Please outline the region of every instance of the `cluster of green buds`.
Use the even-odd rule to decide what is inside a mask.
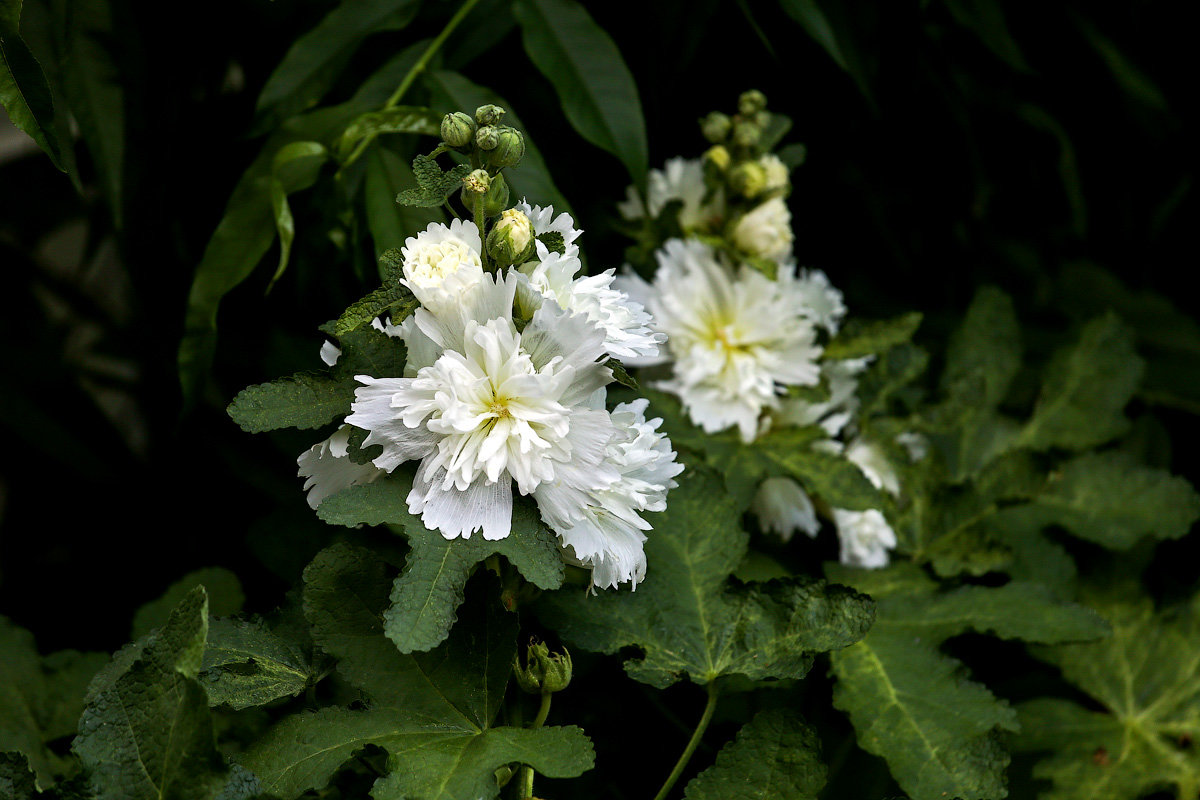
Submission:
[[[571,681],[573,668],[571,656],[565,648],[562,654],[551,653],[548,646],[543,642],[535,640],[528,645],[524,667],[520,662],[519,656],[514,665],[514,673],[518,684],[523,691],[537,695],[553,693],[564,690]]]
[[[700,121],[702,133],[712,146],[704,154],[705,168],[710,180],[725,185],[735,197],[760,200],[770,195],[784,193],[788,187],[788,174],[768,152],[777,140],[779,127],[786,129],[787,121],[768,112],[766,97],[760,90],[749,90],[739,96],[737,113],[731,116],[715,110]]]
[[[518,164],[525,152],[524,138],[520,131],[500,123],[506,112],[502,107],[488,104],[478,107],[473,118],[465,112],[455,112],[445,115],[440,126],[441,137],[447,146],[462,153],[473,156],[473,162],[478,160],[480,166],[494,171]]]

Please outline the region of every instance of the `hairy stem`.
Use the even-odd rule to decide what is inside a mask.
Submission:
[[[533,797],[534,769],[527,765],[522,765],[520,772],[519,781],[520,790],[519,799],[528,800]],[[542,691],[539,709],[530,727],[536,729],[542,727],[550,711],[552,696],[552,692]]]
[[[711,681],[706,685],[707,695],[707,702],[702,715],[689,741],[670,774],[653,800],[665,800],[686,767],[698,745],[712,718],[718,698],[718,693],[715,682]]]

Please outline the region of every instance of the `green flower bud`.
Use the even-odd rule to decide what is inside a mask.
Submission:
[[[753,147],[758,144],[761,136],[762,130],[757,124],[749,120],[739,120],[734,124],[733,133],[733,141],[738,145],[745,147]]]
[[[481,150],[490,151],[497,147],[499,140],[499,129],[494,126],[486,125],[479,128],[476,134],[476,144]]]
[[[739,98],[738,105],[739,114],[745,117],[750,117],[766,108],[767,102],[765,95],[761,91],[755,90],[750,90],[741,94]]]
[[[562,654],[551,654],[548,647],[543,642],[532,642],[527,649],[526,667],[522,667],[518,659],[514,664],[514,671],[518,684],[522,690],[532,694],[552,693],[565,689],[570,683],[573,669],[570,655],[565,648]]]
[[[477,108],[475,114],[475,119],[481,126],[498,124],[506,112],[504,108],[491,104],[487,104]]]
[[[763,165],[757,162],[743,162],[731,170],[729,174],[729,181],[732,189],[747,198],[753,198],[767,188],[769,175]]]
[[[727,148],[722,145],[715,145],[705,152],[704,156],[705,160],[711,163],[722,171],[726,170],[729,166],[731,162],[731,157]]]
[[[533,226],[528,217],[518,209],[509,209],[504,211],[487,236],[486,244],[487,252],[497,266],[505,267],[515,264],[523,263],[531,258],[535,249]]]
[[[501,214],[509,206],[510,192],[503,174],[496,174],[492,179],[487,192],[484,197],[484,212],[487,218],[494,217]]]
[[[463,180],[464,193],[483,194],[489,190],[491,178],[486,170],[480,169],[476,169],[467,175]]]
[[[701,130],[705,139],[714,144],[721,144],[728,136],[732,127],[732,120],[726,115],[719,112],[712,112],[701,120]]]
[[[475,137],[476,125],[469,115],[462,112],[454,112],[444,116],[440,128],[441,138],[449,145],[453,147],[463,147],[469,145]]]
[[[507,126],[499,126],[498,142],[488,155],[488,164],[497,168],[514,166],[520,161],[525,152],[525,145],[524,138],[520,131]]]

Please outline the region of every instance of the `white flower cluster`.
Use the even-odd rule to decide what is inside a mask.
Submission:
[[[680,202],[679,223],[685,234],[721,234],[730,247],[721,249],[700,238],[669,239],[655,254],[657,267],[649,283],[631,272],[616,283],[651,312],[658,330],[666,334],[667,344],[660,356],[626,359],[636,366],[670,365],[670,377],[654,385],[678,396],[691,421],[709,434],[734,428],[748,445],[772,427],[819,425],[827,436],[813,446],[848,458],[878,488],[896,497],[901,492],[897,475],[879,447],[857,435],[853,423],[858,407],[857,380],[872,359],[823,359],[821,340],[836,335],[847,312],[843,297],[821,270],[798,270],[791,256],[794,238],[784,194],[788,186],[788,169],[770,153],[737,167],[756,182],[748,208],[743,200],[736,212],[727,210],[728,187],[706,185],[702,162],[675,159],[651,173],[645,203],[633,189],[619,209],[628,220],[657,216],[673,201]],[[816,506],[800,484],[788,477],[773,477],[762,482],[751,509],[765,529],[788,540],[798,530],[815,537],[820,528]],[[866,567],[886,566],[897,537],[880,509],[856,510],[826,509],[838,532],[843,563]],[[826,386],[829,395],[818,403],[790,395],[790,388],[820,385]],[[774,279],[748,261],[757,256],[779,265]]]
[[[644,400],[606,408],[606,388],[614,375],[603,363],[608,357],[657,357],[665,339],[645,309],[612,286],[614,275],[582,276],[576,241],[580,234],[569,215],[523,204],[516,207],[538,236],[552,231],[562,237],[563,253],[553,251],[537,239],[533,259],[492,274],[484,270],[483,243],[474,225],[456,219],[451,225],[432,224],[402,248],[404,281],[421,306],[398,325],[375,326],[404,341],[408,355],[403,377],[360,375],[351,414],[336,434],[299,457],[311,506],[345,487],[374,480],[407,462],[418,462],[408,501],[409,511],[449,540],[479,532],[485,539],[498,540],[510,535],[514,492],[533,498],[545,523],[558,534],[567,561],[591,569],[595,587],[640,582],[647,568],[642,545],[650,528],[641,513],[665,509],[667,492],[682,469],[657,420],[646,421]],[[352,427],[368,431],[363,447],[381,446],[383,451],[365,466],[348,458],[348,438]],[[322,349],[328,364],[338,354]]]

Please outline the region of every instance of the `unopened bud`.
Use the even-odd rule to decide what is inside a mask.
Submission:
[[[487,236],[486,245],[488,254],[497,265],[503,267],[526,262],[534,251],[534,233],[532,223],[526,215],[517,209],[509,209],[504,211]]]
[[[739,98],[738,105],[739,114],[745,117],[749,117],[766,108],[767,102],[765,95],[761,91],[755,90],[750,90],[741,94]]]
[[[489,190],[491,179],[487,171],[482,169],[476,169],[469,173],[463,180],[464,192],[479,194],[484,194]]]
[[[704,156],[706,160],[722,171],[726,170],[729,166],[731,161],[731,157],[727,148],[722,145],[715,145],[705,152]]]
[[[469,145],[474,138],[476,130],[475,122],[464,112],[454,112],[444,116],[440,128],[441,138],[449,145],[453,147],[463,147]]]
[[[570,654],[566,650],[561,654],[551,654],[548,647],[543,642],[532,642],[528,648],[525,668],[521,666],[519,660],[514,663],[514,671],[519,687],[530,694],[540,694],[557,692],[566,688],[570,683],[573,669]]]
[[[767,188],[768,180],[767,170],[758,162],[749,161],[741,163],[730,171],[729,180],[731,187],[738,193],[747,198],[753,198]]]
[[[503,174],[497,174],[492,178],[487,192],[484,197],[484,214],[490,218],[500,214],[509,206],[510,192]]]
[[[479,128],[476,134],[476,144],[481,150],[490,151],[494,149],[499,143],[499,129],[494,126],[486,125]]]
[[[507,126],[498,127],[499,132],[497,144],[488,155],[488,162],[491,166],[499,168],[514,166],[520,161],[525,152],[525,143],[524,138],[520,131]]]
[[[491,104],[487,104],[477,108],[475,114],[475,119],[481,126],[498,124],[506,112],[504,108]]]
[[[761,136],[762,130],[757,124],[749,120],[739,120],[734,124],[733,131],[733,141],[738,145],[745,147],[752,147],[758,144]]]
[[[719,112],[712,112],[701,120],[701,130],[705,139],[714,144],[719,144],[725,141],[729,134],[732,127],[732,120],[726,115]]]
[[[771,154],[766,154],[758,160],[758,164],[763,168],[765,176],[765,191],[773,191],[786,189],[790,182],[790,171],[778,156]]]

